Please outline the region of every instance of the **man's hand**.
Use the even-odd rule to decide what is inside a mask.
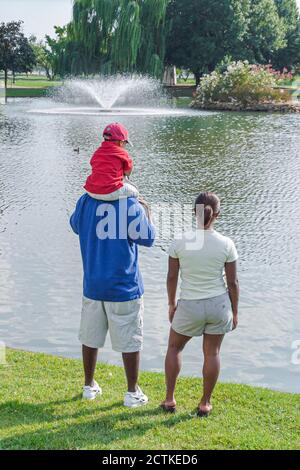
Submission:
[[[169,319],[170,323],[172,323],[175,313],[177,309],[177,304],[171,304],[173,305],[169,305]]]
[[[235,330],[237,328],[238,324],[238,314],[236,313],[237,314],[233,314],[233,326],[232,330]]]
[[[143,197],[139,196],[138,199],[139,202],[143,207],[145,211],[147,217],[152,224],[152,215],[151,210],[148,204]]]

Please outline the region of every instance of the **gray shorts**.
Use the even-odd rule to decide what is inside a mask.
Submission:
[[[121,302],[114,302],[98,301],[83,297],[79,340],[84,345],[93,348],[103,348],[107,334],[109,330],[113,350],[118,352],[127,353],[142,351],[143,337],[143,311],[144,309],[143,298],[136,299],[131,301]]]
[[[172,329],[179,334],[190,337],[199,336],[204,335],[202,334],[221,335],[229,332],[232,330],[233,322],[233,317],[231,304],[228,292],[213,298],[197,300],[179,300],[178,305],[172,324]]]

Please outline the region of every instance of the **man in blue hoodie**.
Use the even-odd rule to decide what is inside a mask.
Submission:
[[[83,398],[92,400],[102,393],[101,388],[94,379],[94,374],[97,360],[98,348],[103,348],[109,330],[112,346],[115,351],[121,352],[128,384],[128,390],[124,399],[124,405],[130,407],[142,406],[148,402],[148,398],[142,391],[138,385],[138,378],[140,355],[143,339],[143,299],[144,287],[138,263],[138,244],[149,248],[153,245],[155,237],[155,230],[150,218],[136,198],[127,198],[109,202],[99,201],[85,194],[79,200],[69,222],[74,232],[79,235],[84,274],[83,285],[83,301],[79,339],[81,341],[85,376],[85,385],[83,391]]]

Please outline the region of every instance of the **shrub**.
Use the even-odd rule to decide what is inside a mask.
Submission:
[[[210,74],[202,77],[197,92],[196,100],[203,103],[222,102],[235,102],[244,106],[250,104],[269,102],[278,102],[291,100],[288,92],[285,92],[279,89],[274,89],[278,84],[280,80],[286,79],[292,75],[285,71],[283,73],[273,70],[271,65],[266,66],[252,65],[245,61],[231,62],[223,71],[221,67]]]

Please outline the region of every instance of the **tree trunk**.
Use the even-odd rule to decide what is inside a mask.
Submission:
[[[5,87],[4,91],[5,95],[5,103],[7,103],[7,92],[8,76],[8,71],[9,70],[5,69]]]
[[[165,68],[163,82],[165,85],[172,86],[176,86],[177,84],[177,80],[176,67],[174,66],[166,66]]]
[[[46,75],[49,81],[54,81],[55,77],[55,76],[52,70],[51,70],[47,67],[45,67],[45,69]]]
[[[195,74],[194,72],[196,82],[196,86],[198,87],[200,83],[201,74],[196,72]]]

